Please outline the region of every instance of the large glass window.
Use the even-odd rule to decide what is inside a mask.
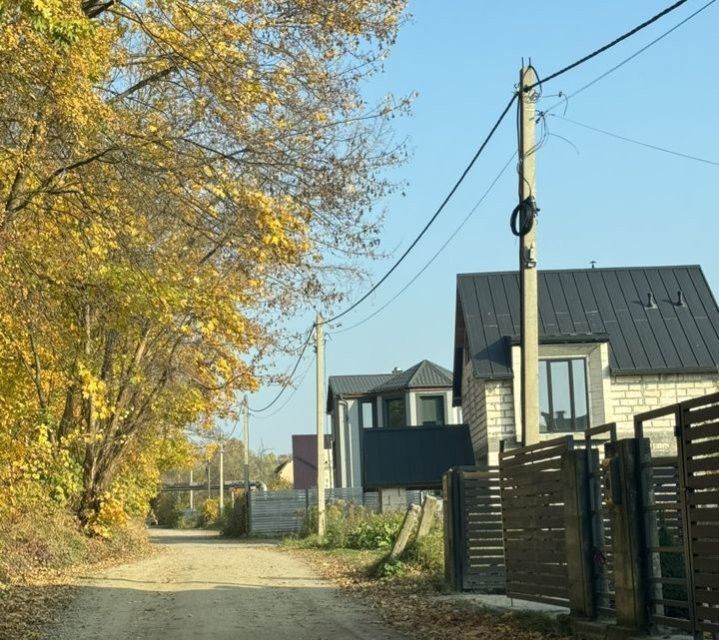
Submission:
[[[362,400],[359,405],[360,409],[360,423],[363,428],[374,428],[375,424],[374,407],[374,400]]]
[[[407,426],[405,397],[397,397],[395,398],[388,398],[384,400],[385,412],[385,426],[390,427],[402,427]]]
[[[540,433],[565,433],[586,430],[589,426],[586,373],[586,367],[585,360],[581,358],[560,360],[540,360],[539,366],[540,426]]]
[[[444,408],[444,402],[445,398],[441,395],[435,396],[421,396],[419,399],[419,423],[425,425],[445,425]]]

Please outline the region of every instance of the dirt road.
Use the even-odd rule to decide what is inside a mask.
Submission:
[[[163,547],[163,553],[148,560],[111,569],[97,576],[88,576],[80,581],[76,597],[59,625],[46,633],[46,640],[187,640],[191,639],[246,640],[403,640],[400,636],[374,622],[372,614],[344,596],[331,584],[320,578],[303,562],[277,549],[271,543],[226,541],[207,531],[153,531],[153,541]]]

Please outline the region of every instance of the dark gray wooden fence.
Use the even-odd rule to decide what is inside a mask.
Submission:
[[[565,497],[562,481],[562,455],[574,447],[573,437],[569,435],[530,446],[500,452],[500,466],[502,518],[506,573],[506,594],[511,597],[562,606],[569,606],[569,579],[567,567],[567,550],[565,530]]]
[[[445,475],[443,484],[445,531],[445,574],[447,584],[456,590],[477,591],[488,593],[503,592],[505,587],[504,552],[503,546],[499,473],[498,467],[461,467],[452,469]]]
[[[714,394],[699,401],[682,404],[677,432],[679,459],[678,472],[681,490],[680,503],[683,508],[683,522],[686,533],[684,540],[688,586],[690,595],[693,630],[696,635],[705,633],[719,634],[719,395]]]
[[[585,447],[587,452],[589,500],[589,515],[592,525],[592,552],[593,574],[596,604],[598,613],[606,618],[614,618],[616,614],[616,602],[613,543],[611,519],[609,513],[609,503],[611,499],[609,495],[608,467],[605,463],[605,443],[617,441],[617,423],[610,423],[585,430]]]

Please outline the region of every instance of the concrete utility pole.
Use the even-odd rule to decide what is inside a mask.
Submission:
[[[194,492],[191,487],[190,491],[190,510],[194,512]],[[190,473],[189,482],[190,486],[192,487],[193,483],[193,471],[191,468]]]
[[[243,466],[244,484],[245,491],[249,502],[250,482],[250,477],[249,462],[250,446],[249,439],[250,435],[249,416],[249,405],[247,396],[245,394],[243,404],[244,447],[244,462]]]
[[[518,103],[520,128],[518,146],[519,168],[519,188],[520,206],[523,202],[531,205],[520,208],[520,219],[531,214],[532,220],[520,220],[519,227],[532,226],[520,238],[519,258],[521,301],[521,397],[522,419],[522,445],[527,446],[539,442],[539,410],[538,323],[537,264],[537,224],[534,200],[536,196],[535,163],[535,96],[533,90],[525,91],[526,87],[533,85],[538,79],[531,65],[520,70],[520,93]]]
[[[250,511],[251,507],[250,484],[250,424],[249,420],[250,416],[248,396],[245,394],[243,403],[244,451],[243,453],[244,457],[243,471],[245,494],[245,531],[249,534],[251,531],[251,515]]]
[[[224,441],[220,441],[219,458],[219,511],[221,517],[224,512]]]
[[[324,441],[324,341],[323,318],[319,312],[316,318],[315,330],[316,344],[316,354],[317,426],[317,498],[318,520],[318,535],[321,539],[325,533],[325,475],[324,462],[325,456]]]

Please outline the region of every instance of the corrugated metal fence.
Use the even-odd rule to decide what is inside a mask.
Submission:
[[[316,503],[316,489],[295,490],[260,492],[251,492],[250,525],[251,533],[255,535],[278,535],[302,532],[307,520],[307,515]],[[379,497],[377,492],[364,492],[362,488],[337,488],[326,490],[326,505],[341,501],[363,507],[374,512],[379,511]],[[407,491],[407,504],[421,504],[422,491]]]

